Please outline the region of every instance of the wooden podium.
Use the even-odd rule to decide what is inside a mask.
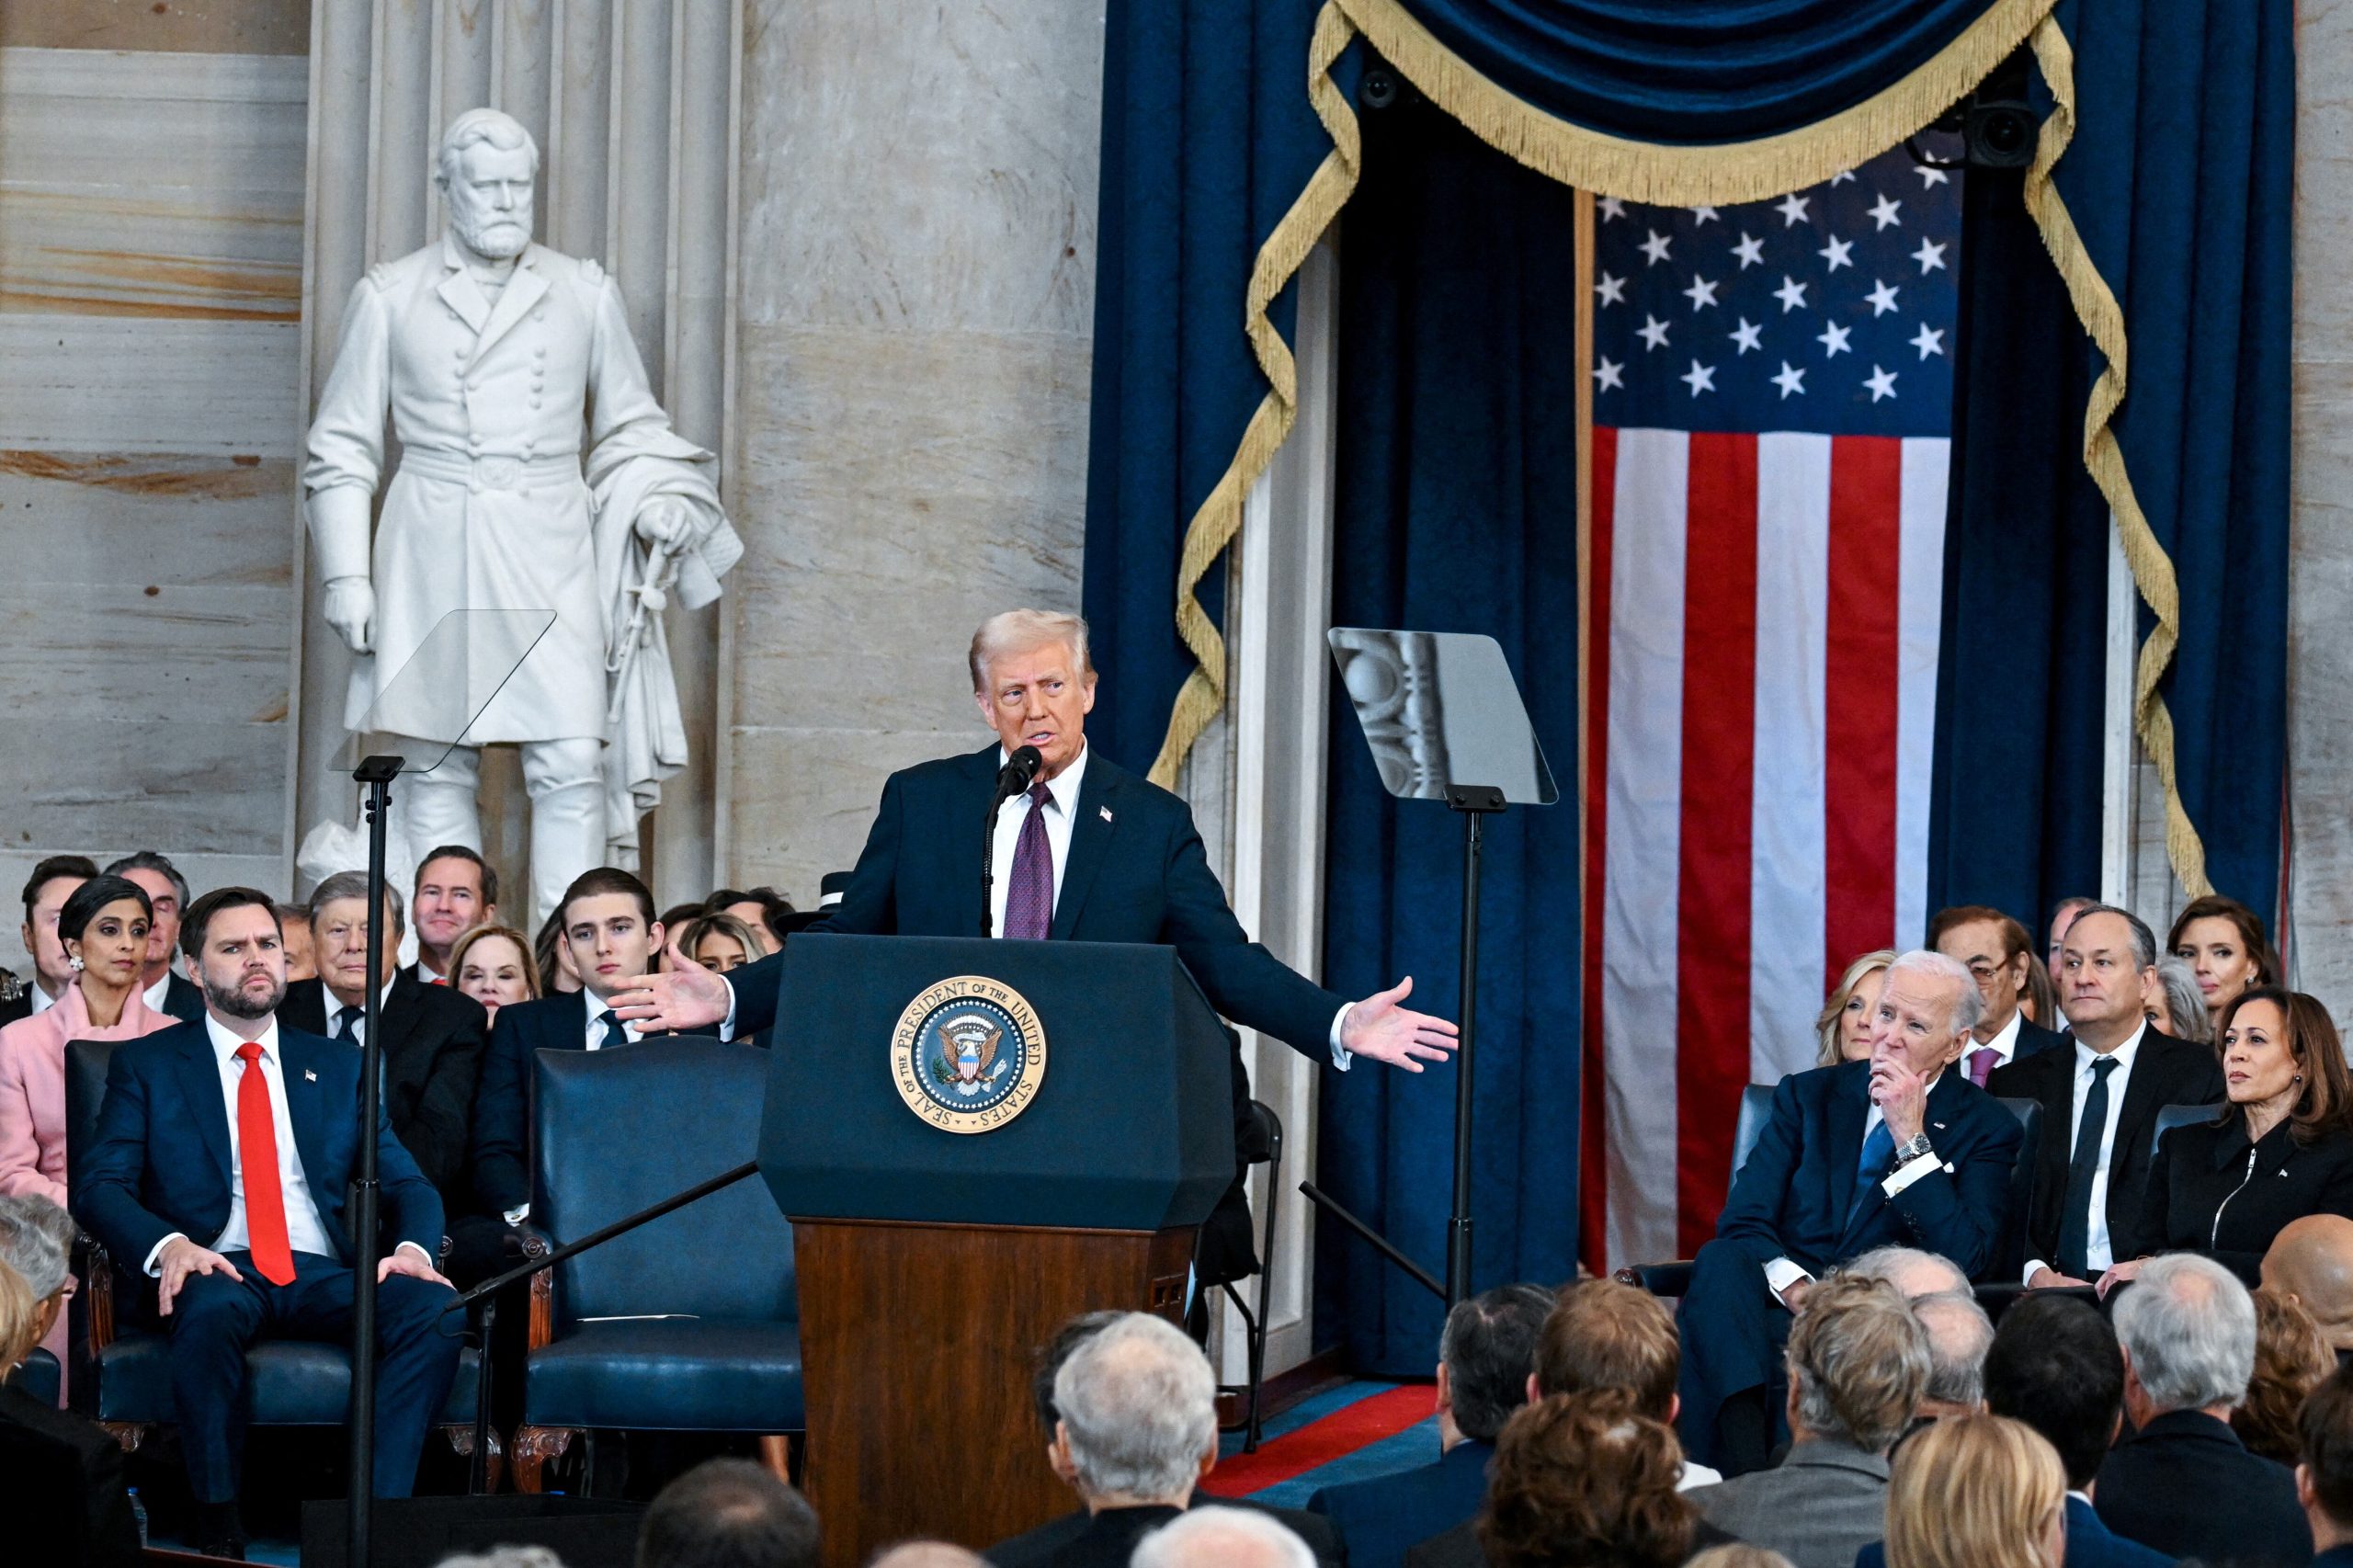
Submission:
[[[805,1488],[822,1520],[828,1568],[853,1568],[888,1543],[921,1535],[981,1549],[1075,1508],[1076,1499],[1050,1471],[1030,1389],[1035,1353],[1070,1316],[1104,1307],[1181,1315],[1196,1229],[1234,1175],[1230,1048],[1215,1016],[1171,949],[1148,946],[800,935],[789,945],[761,1145],[762,1174],[793,1225],[807,1418]]]

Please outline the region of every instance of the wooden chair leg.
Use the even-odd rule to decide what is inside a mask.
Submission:
[[[559,1459],[567,1451],[577,1429],[525,1426],[517,1429],[512,1443],[513,1475],[518,1494],[538,1494],[542,1490],[543,1468],[548,1461]]]
[[[494,1428],[489,1431],[485,1466],[485,1485],[489,1494],[495,1494],[499,1490],[503,1477],[505,1450],[497,1431]],[[474,1427],[470,1424],[447,1424],[440,1427],[441,1433],[454,1453],[461,1460],[472,1460]]]
[[[153,1427],[145,1424],[116,1422],[105,1422],[100,1425],[114,1438],[126,1455],[137,1452]]]
[[[762,1465],[779,1479],[789,1485],[792,1483],[791,1464],[791,1438],[786,1435],[762,1435],[758,1439],[759,1459]]]

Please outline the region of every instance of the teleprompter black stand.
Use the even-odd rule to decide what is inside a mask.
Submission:
[[[1450,1307],[1472,1295],[1473,1240],[1471,1196],[1480,898],[1483,822],[1510,804],[1551,805],[1559,795],[1499,644],[1483,635],[1335,628],[1328,634],[1330,647],[1387,790],[1397,798],[1438,800],[1462,817],[1464,828],[1456,1103],[1445,1279],[1441,1282],[1312,1182],[1302,1182],[1300,1190]]]

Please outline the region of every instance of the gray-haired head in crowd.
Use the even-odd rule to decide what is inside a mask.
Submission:
[[[967,1548],[942,1540],[922,1540],[898,1543],[881,1551],[873,1559],[869,1568],[990,1568],[984,1558]]]
[[[1528,1402],[1528,1383],[1544,1324],[1556,1301],[1553,1291],[1531,1283],[1501,1286],[1457,1304],[1449,1313],[1442,1330],[1439,1352],[1441,1428],[1450,1420],[1458,1437],[1492,1443],[1513,1413]]]
[[[1984,1408],[1984,1367],[1995,1333],[1990,1318],[1970,1291],[1961,1290],[1916,1297],[1911,1304],[1926,1334],[1929,1348],[1929,1372],[1917,1414],[1932,1417],[1975,1413]]]
[[[2186,960],[2169,953],[2159,960],[2155,966],[2164,994],[2169,1033],[2181,1040],[2202,1044],[2212,1044],[2214,1037],[2214,1020],[2199,985],[2193,967]]]
[[[1315,1568],[1316,1557],[1301,1537],[1270,1515],[1238,1508],[1211,1506],[1193,1509],[1142,1538],[1132,1553],[1130,1568]]]
[[[1956,1036],[1973,1030],[1983,1013],[1984,1000],[1974,978],[1965,965],[1945,954],[1927,949],[1917,949],[1902,954],[1889,966],[1888,974],[1891,983],[1903,974],[1909,973],[1958,983],[1949,1027]]]
[[[356,900],[365,906],[368,894],[368,877],[365,871],[345,871],[335,873],[321,881],[312,892],[308,905],[313,925],[321,921],[326,905],[340,900]],[[388,881],[384,890],[390,919],[391,936],[397,940],[405,933],[405,903],[398,888]]]
[[[76,1226],[64,1210],[47,1199],[33,1195],[0,1196],[0,1262],[5,1262],[25,1280],[38,1302],[55,1295],[66,1284]]]
[[[2224,1410],[2244,1399],[2253,1372],[2256,1335],[2256,1313],[2248,1290],[2221,1264],[2193,1254],[2165,1254],[2147,1263],[2140,1270],[2133,1288],[2121,1293],[2113,1312],[2113,1325],[2126,1359],[2126,1406],[2137,1426],[2152,1416],[2177,1410]]]
[[[1967,1275],[1954,1263],[1941,1255],[1909,1246],[1889,1245],[1869,1250],[1847,1261],[1838,1271],[1842,1276],[1880,1280],[1890,1285],[1909,1301],[1949,1291],[1966,1291],[1971,1288]]]
[[[644,1514],[638,1537],[635,1568],[815,1568],[819,1551],[819,1521],[801,1494],[758,1464],[745,1459],[722,1458],[704,1461],[665,1485]]]
[[[1875,1455],[1886,1453],[1912,1419],[1928,1380],[1930,1355],[1926,1334],[1909,1304],[1889,1285],[1877,1281],[1834,1275],[1810,1290],[1790,1332],[1786,1355],[1790,1384],[1790,1415],[1794,1440],[1836,1439]]]
[[[1056,1440],[1061,1470],[1091,1506],[1163,1504],[1183,1508],[1216,1455],[1215,1377],[1204,1355],[1183,1333],[1157,1316],[1129,1312],[1086,1339],[1065,1359],[1054,1380],[1053,1403],[1059,1417]]]

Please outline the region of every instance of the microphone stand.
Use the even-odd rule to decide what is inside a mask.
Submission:
[[[366,813],[369,824],[367,972],[369,978],[364,996],[361,1054],[360,1135],[352,1199],[353,1305],[350,1360],[348,1561],[356,1568],[370,1563],[375,1437],[377,1264],[380,1193],[378,1124],[381,1115],[381,983],[385,930],[386,846],[392,782],[404,765],[400,756],[373,756],[364,758],[352,776],[367,788]]]

